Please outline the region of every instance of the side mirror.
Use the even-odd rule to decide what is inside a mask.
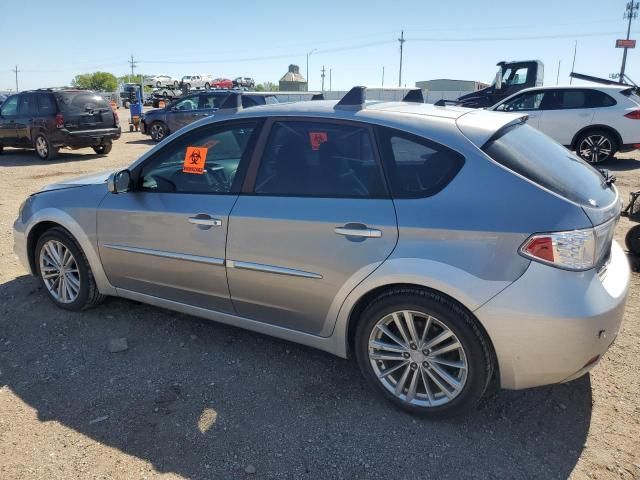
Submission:
[[[114,194],[123,193],[129,191],[131,183],[131,175],[129,170],[124,170],[116,172],[109,175],[107,182],[107,186],[110,193]]]
[[[502,71],[498,71],[496,74],[495,81],[495,89],[497,90],[501,90],[503,85],[502,84]]]

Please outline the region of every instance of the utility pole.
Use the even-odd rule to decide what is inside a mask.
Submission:
[[[307,87],[307,91],[309,91],[309,56],[317,50],[318,49],[314,48],[306,54],[306,73]]]
[[[382,70],[382,81],[381,86],[384,87],[384,80],[385,72],[385,68],[383,65]]]
[[[330,68],[329,71],[329,91],[332,91],[332,68]]]
[[[403,45],[406,41],[403,30],[401,32],[401,36],[398,40],[400,43],[400,57],[399,76],[398,87],[401,87],[402,81],[402,73],[403,53]]]
[[[14,70],[11,70],[15,73],[15,77],[16,93],[20,92],[19,91],[18,84],[18,73],[21,71],[17,68],[19,67],[16,65]]]
[[[628,19],[628,26],[626,39],[629,40],[632,20],[636,18],[638,14],[638,10],[640,7],[640,3],[632,0],[626,4],[626,9],[622,19]],[[627,53],[627,46],[624,49],[619,79],[619,83],[624,83]]]
[[[577,40],[575,40],[574,48],[574,52],[572,66],[571,73],[573,73],[574,72],[575,64],[577,49]],[[570,77],[570,86],[572,83],[573,77]]]
[[[324,89],[325,71],[326,71],[325,68],[324,63],[321,70],[321,74],[322,84],[321,90],[324,94]]]
[[[556,81],[556,85],[558,85],[559,81],[559,75],[561,63],[561,61],[560,59],[558,63],[557,76]]]
[[[135,56],[131,55],[130,60],[127,62],[130,63],[131,69],[131,75],[130,80],[131,84],[133,82],[134,74],[134,70],[137,64],[138,63],[134,61],[134,57]]]

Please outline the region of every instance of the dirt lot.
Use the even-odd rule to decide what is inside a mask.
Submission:
[[[593,374],[567,384],[522,391],[504,391],[484,400],[473,414],[453,421],[427,422],[397,411],[367,389],[354,363],[275,339],[124,300],[111,299],[98,308],[77,315],[54,308],[34,278],[28,276],[13,255],[11,226],[22,199],[42,186],[69,177],[128,165],[151,145],[141,134],[126,132],[106,158],[87,150],[65,153],[52,163],[42,163],[30,152],[7,150],[0,160],[0,479],[114,478],[384,478],[640,478],[640,274],[634,273],[622,333]],[[618,175],[618,185],[625,199],[631,189],[640,189],[640,155],[625,154],[609,166]],[[109,353],[108,340],[126,336],[129,348],[122,353]],[[621,242],[630,223],[623,218],[616,236]]]

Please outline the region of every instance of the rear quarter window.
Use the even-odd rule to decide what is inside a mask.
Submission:
[[[507,127],[487,142],[482,148],[493,160],[539,185],[565,198],[583,206],[598,207],[609,205],[615,198],[615,191],[606,184],[602,175],[596,170],[571,152],[531,126],[522,123]]]

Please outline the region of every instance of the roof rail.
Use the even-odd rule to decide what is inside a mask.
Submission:
[[[241,111],[243,109],[242,104],[242,92],[231,92],[225,99],[221,105],[218,110],[219,113],[224,113],[226,112],[233,113]]]
[[[318,94],[314,94],[311,99],[312,101],[319,100],[325,100],[323,92]]]
[[[413,89],[410,89],[401,101],[406,102],[425,103],[423,93],[421,89],[417,88]]]
[[[345,110],[359,110],[364,109],[365,105],[366,95],[366,86],[354,86],[334,107],[334,109]]]

